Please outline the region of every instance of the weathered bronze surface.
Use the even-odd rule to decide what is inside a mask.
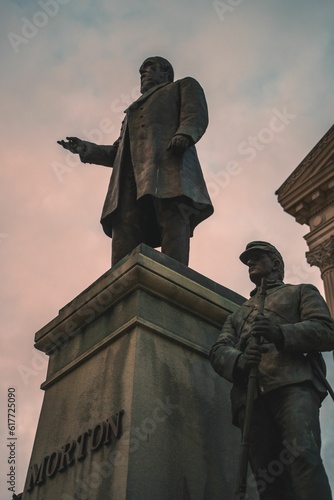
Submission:
[[[245,406],[249,373],[253,367],[257,367],[257,389],[255,397],[251,429],[249,461],[257,484],[257,488],[261,499],[293,499],[302,498],[306,500],[317,498],[328,500],[332,498],[327,476],[320,455],[321,444],[319,420],[319,408],[323,399],[327,394],[326,386],[314,370],[311,359],[319,359],[319,351],[329,351],[334,349],[334,322],[330,315],[327,305],[316,288],[311,284],[292,285],[283,283],[284,265],[282,257],[275,247],[268,243],[258,241],[249,243],[240,257],[241,261],[248,266],[250,279],[256,286],[249,299],[235,312],[228,317],[217,341],[211,349],[211,363],[218,374],[233,383],[231,395],[233,423],[243,430],[245,422]],[[263,314],[259,314],[260,282],[264,277],[267,281],[267,292]],[[260,343],[250,342],[254,337],[260,339]]]
[[[145,243],[153,247],[162,246],[162,252],[187,265],[189,256],[189,239],[197,225],[213,213],[213,208],[209,197],[194,144],[203,136],[208,124],[208,111],[203,89],[195,79],[188,77],[175,81],[173,69],[168,61],[160,57],[150,57],[144,61],[140,68],[141,88],[142,95],[125,110],[120,136],[113,145],[98,145],[73,137],[67,137],[67,141],[61,140],[59,144],[73,153],[79,154],[83,163],[91,163],[113,167],[111,179],[102,214],[101,221],[105,233],[113,239],[112,243],[113,265],[141,243]]]

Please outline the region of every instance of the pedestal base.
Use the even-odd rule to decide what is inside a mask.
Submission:
[[[209,362],[208,353],[226,317],[243,302],[242,297],[152,249],[142,245],[99,279],[59,312],[57,317],[36,334],[36,348],[46,352],[50,357],[46,381],[42,385],[45,395],[23,496],[23,500],[99,500],[103,499],[128,500],[229,500],[233,498],[240,441],[240,433],[231,424],[229,395],[230,385],[215,374]]]

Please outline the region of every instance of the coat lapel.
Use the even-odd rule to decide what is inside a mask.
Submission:
[[[128,113],[128,112],[138,108],[141,104],[147,100],[151,95],[161,88],[165,86],[171,82],[165,82],[160,84],[153,87],[149,90],[143,94],[126,109],[125,108],[124,113]]]

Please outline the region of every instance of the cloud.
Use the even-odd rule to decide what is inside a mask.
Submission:
[[[278,246],[285,258],[289,282],[313,282],[323,291],[319,270],[308,266],[304,257],[307,247],[303,237],[309,229],[296,223],[278,204],[274,192],[333,124],[332,2],[297,1],[292,2],[241,2],[221,20],[211,1],[162,2],[122,0],[93,2],[73,0],[59,2],[56,15],[49,14],[44,26],[39,12],[46,12],[38,1],[16,2],[5,0],[2,5],[0,54],[2,62],[1,95],[5,96],[1,110],[1,139],[0,258],[2,270],[2,338],[1,343],[2,401],[8,384],[15,384],[19,390],[20,403],[21,452],[20,483],[22,488],[42,398],[39,387],[46,369],[35,370],[26,387],[17,366],[32,366],[34,332],[55,316],[58,310],[106,271],[110,265],[110,240],[103,235],[99,220],[110,172],[107,168],[76,163],[55,142],[67,135],[95,137],[108,144],[117,139],[124,110],[138,92],[139,66],[148,55],[163,55],[174,64],[177,79],[188,75],[196,77],[205,89],[210,111],[210,126],[197,148],[215,207],[215,214],[196,229],[191,245],[190,267],[247,297],[251,287],[245,269],[237,258],[248,242],[255,239],[269,240]],[[334,439],[330,426],[330,405],[323,408],[323,433],[327,467],[334,478],[329,450]],[[283,114],[285,108],[294,118],[279,131],[269,134],[275,110]],[[11,32],[26,39],[14,48],[8,36]],[[1,470],[7,469],[3,458]]]

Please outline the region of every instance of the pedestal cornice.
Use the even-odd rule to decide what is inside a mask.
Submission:
[[[51,356],[47,378],[42,385],[43,390],[47,388],[123,335],[137,327],[148,331],[154,329],[155,333],[207,357],[210,346],[206,338],[209,325],[218,332],[228,315],[233,312],[246,300],[238,294],[220,285],[145,245],[141,245],[129,256],[104,274],[93,284],[60,310],[58,316],[35,334],[35,347]],[[173,316],[179,313],[207,325],[202,337],[197,337],[185,328],[184,335],[180,335],[178,327],[168,315],[173,311]],[[144,295],[151,297],[151,302],[159,307],[155,312],[157,317],[152,327],[152,313],[143,300]],[[94,336],[89,335],[87,331],[92,323],[101,323]],[[63,356],[58,356],[59,351],[63,351]]]

